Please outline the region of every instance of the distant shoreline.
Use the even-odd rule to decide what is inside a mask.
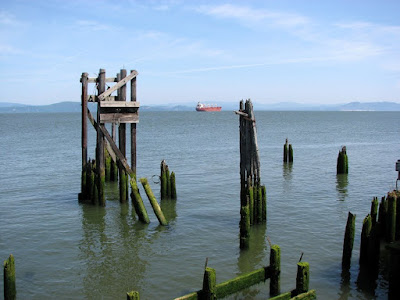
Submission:
[[[330,105],[316,105],[293,103],[284,102],[271,104],[263,104],[254,102],[254,111],[400,111],[400,103],[392,102],[352,102],[344,104]],[[28,105],[5,102],[0,102],[0,113],[45,113],[68,112],[81,112],[81,102],[63,102],[47,105]],[[196,102],[190,103],[189,102],[181,104],[151,105],[143,105],[140,107],[140,111],[195,111],[195,106]],[[238,109],[238,103],[230,102],[225,103],[221,102],[222,111],[233,111]],[[93,109],[96,109],[93,103]]]

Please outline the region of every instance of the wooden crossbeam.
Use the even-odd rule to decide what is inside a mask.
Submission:
[[[128,81],[132,79],[138,75],[138,72],[136,71],[132,71],[130,74],[117,83],[112,87],[108,89],[98,96],[99,101],[103,101],[106,97],[110,95],[121,87],[125,85]]]

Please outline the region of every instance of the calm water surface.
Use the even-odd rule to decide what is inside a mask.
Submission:
[[[269,264],[269,248],[266,237],[282,248],[281,292],[295,288],[296,264],[303,252],[303,260],[310,263],[310,288],[317,290],[318,299],[387,299],[387,275],[384,269],[375,283],[366,288],[357,283],[359,246],[362,220],[369,211],[371,198],[383,196],[394,187],[396,178],[395,163],[400,157],[400,112],[260,112],[256,112],[262,183],[266,184],[268,200],[268,226],[253,227],[250,250],[239,251],[239,146],[238,117],[232,112],[208,113],[186,112],[141,112],[138,128],[138,177],[148,177],[159,200],[159,186],[151,178],[158,173],[162,158],[176,174],[178,201],[162,201],[161,205],[169,222],[167,227],[160,227],[147,199],[145,203],[151,220],[149,225],[139,224],[131,204],[119,205],[117,184],[107,184],[105,208],[79,204],[81,154],[80,141],[81,135],[80,114],[0,114],[1,141],[0,166],[0,259],[5,260],[11,252],[16,260],[18,299],[125,299],[127,291],[138,290],[142,299],[170,299],[201,289],[205,261],[208,256],[208,266],[216,269],[218,283]],[[341,279],[341,259],[344,230],[349,210],[356,215],[356,232],[350,279]],[[269,281],[234,296],[230,299],[268,299]],[[346,145],[349,158],[349,176],[336,176],[336,158],[342,145]],[[282,164],[282,149],[286,137],[294,147],[294,164],[287,166]],[[94,157],[95,132],[89,128],[89,156]],[[3,281],[1,277],[0,292],[3,295]]]

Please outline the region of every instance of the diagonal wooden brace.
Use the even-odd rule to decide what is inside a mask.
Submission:
[[[124,85],[130,80],[137,76],[139,72],[135,71],[131,71],[131,73],[127,76],[117,83],[112,87],[108,89],[98,96],[98,100],[101,101],[103,101],[106,97],[110,95],[115,91]]]

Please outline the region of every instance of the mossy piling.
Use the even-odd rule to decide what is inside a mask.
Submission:
[[[297,294],[301,294],[307,292],[309,288],[309,263],[305,262],[300,262],[297,264],[297,268],[296,287],[296,292]]]
[[[350,270],[352,252],[353,248],[355,233],[355,223],[356,215],[355,215],[350,212],[349,211],[348,215],[345,232],[343,247],[342,262],[342,270]]]
[[[132,292],[128,292],[127,295],[127,300],[140,300],[140,296],[138,291],[130,291]]]
[[[167,165],[165,160],[161,160],[160,171],[160,182],[161,184],[160,188],[161,200],[166,199],[176,199],[177,197],[175,182],[175,173],[173,172],[170,173],[168,165]]]
[[[346,146],[343,146],[341,150],[339,152],[337,160],[337,174],[347,174],[348,172],[348,159],[346,150]]]
[[[281,251],[279,246],[277,245],[273,245],[271,246],[270,255],[270,272],[271,276],[270,281],[270,296],[275,296],[279,294],[280,292],[280,281],[281,263],[280,265],[281,259]]]
[[[360,265],[364,265],[368,264],[368,252],[369,238],[371,231],[372,225],[370,213],[364,218],[363,223],[361,235],[360,250],[360,254],[359,263]]]
[[[285,143],[283,147],[283,162],[286,163],[292,163],[293,161],[293,148],[291,144],[289,144],[288,139],[289,138],[286,138]]]
[[[395,241],[396,233],[396,208],[397,196],[395,192],[389,192],[387,196],[387,206],[386,227],[386,240],[389,244],[390,243]]]
[[[149,217],[148,215],[142,199],[140,195],[138,187],[135,179],[134,178],[130,180],[130,183],[132,191],[131,196],[133,205],[140,221],[143,223],[148,224],[150,223]]]
[[[4,300],[15,300],[16,298],[16,284],[15,265],[15,261],[13,255],[11,254],[7,260],[5,260],[3,265],[4,267]]]
[[[168,224],[162,211],[154,195],[148,182],[147,178],[141,178],[140,181],[141,182],[153,209],[154,212],[160,224],[161,225],[165,226],[168,225]]]
[[[251,100],[250,99],[245,101],[247,102],[240,101],[239,110],[234,112],[239,116],[240,153],[240,174],[241,182],[240,199],[241,207],[240,211],[242,215],[241,216],[240,226],[247,226],[247,212],[249,212],[250,218],[250,225],[265,223],[267,218],[266,215],[267,210],[266,207],[267,203],[266,190],[261,184],[260,165],[257,137],[256,123]],[[240,249],[246,249],[250,244],[245,240],[249,238],[249,231],[245,228],[240,228]]]
[[[202,299],[207,300],[213,300],[217,299],[216,294],[216,273],[215,269],[208,267],[207,266],[204,272],[203,282],[202,295],[203,295]]]

